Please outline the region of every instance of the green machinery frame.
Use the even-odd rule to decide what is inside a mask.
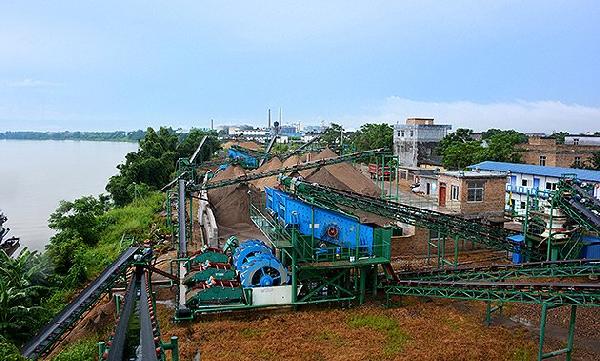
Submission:
[[[349,302],[356,301],[360,304],[364,303],[368,287],[376,294],[378,285],[378,266],[389,265],[391,252],[391,228],[376,228],[374,235],[374,257],[362,257],[358,247],[350,248],[343,248],[338,252],[334,252],[334,247],[330,250],[325,247],[319,246],[314,234],[308,235],[300,234],[296,228],[285,228],[265,211],[263,204],[251,203],[250,212],[251,218],[256,225],[265,235],[280,254],[283,263],[291,268],[292,276],[292,290],[300,289],[300,293],[292,291],[292,305],[298,305],[331,302]],[[312,206],[314,215],[314,207],[322,207],[313,203],[307,202]],[[317,248],[322,251],[327,250],[321,255],[315,252]]]

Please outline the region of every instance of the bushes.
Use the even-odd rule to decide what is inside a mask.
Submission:
[[[63,350],[57,356],[52,359],[52,361],[86,361],[95,360],[97,356],[98,350],[97,342],[94,337],[89,339],[82,340],[68,346]]]

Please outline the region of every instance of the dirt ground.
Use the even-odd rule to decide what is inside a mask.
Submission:
[[[168,320],[172,315],[172,311],[162,305],[159,313],[163,335],[178,335],[182,345],[180,352],[182,360],[191,360],[200,351],[202,361],[259,360],[329,360],[333,361],[360,360],[531,360],[536,353],[536,336],[524,327],[508,327],[501,325],[484,326],[483,322],[484,306],[478,302],[452,308],[453,301],[424,302],[420,300],[406,299],[404,305],[394,308],[386,308],[379,304],[371,304],[351,309],[333,308],[318,308],[278,312],[257,312],[241,315],[213,316],[203,321],[178,325],[171,324]]]

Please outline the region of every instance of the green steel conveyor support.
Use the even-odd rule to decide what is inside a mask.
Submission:
[[[566,361],[571,361],[574,342],[574,333],[575,329],[577,305],[571,305],[571,306],[567,344],[565,348],[545,353],[543,352],[543,348],[545,340],[545,330],[548,310],[561,306],[556,304],[543,303],[542,307],[540,323],[540,333],[538,349],[538,355],[537,360],[540,361],[544,359],[552,358],[564,354]]]
[[[386,286],[386,296],[389,304],[391,295],[406,296],[429,297],[503,303],[512,302],[534,304],[541,304],[548,303],[560,305],[600,306],[600,285],[596,284],[526,283],[522,282],[507,283],[487,282],[459,282],[437,281],[410,281],[400,281],[396,284]]]
[[[310,183],[286,176],[280,176],[280,183],[288,191],[305,200],[310,199],[320,206],[331,209],[337,209],[341,206],[364,211],[375,214],[404,223],[426,228],[450,236],[480,244],[491,249],[522,253],[541,258],[533,248],[523,248],[521,244],[515,243],[506,238],[513,233],[500,228],[486,225],[459,217],[432,210],[415,207],[374,197],[367,196]]]
[[[407,280],[426,280],[449,281],[469,280],[473,281],[477,280],[500,281],[512,278],[563,278],[590,276],[596,276],[600,275],[600,259],[580,259],[576,260],[541,262],[515,264],[497,265],[474,267],[461,267],[451,270],[435,270],[411,272],[401,272],[397,274],[400,279]]]

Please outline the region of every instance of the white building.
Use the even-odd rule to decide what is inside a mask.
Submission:
[[[569,145],[593,146],[600,146],[600,136],[590,135],[567,135],[569,136],[565,136],[565,139],[564,144]]]
[[[394,154],[398,156],[401,165],[405,166],[416,167],[425,164],[441,165],[441,158],[437,152],[437,148],[440,142],[448,133],[451,129],[451,125],[442,125],[434,124],[434,119],[430,118],[407,118],[405,124],[395,124],[394,129],[393,141],[394,143]]]
[[[524,164],[485,161],[480,163],[469,166],[468,168],[474,170],[497,171],[506,172],[507,176],[506,193],[506,208],[511,209],[519,213],[525,210],[527,203],[527,194],[533,194],[537,193],[542,199],[547,199],[549,195],[550,191],[556,190],[559,180],[565,175],[574,175],[580,180],[594,184],[594,196],[600,200],[600,171],[587,170],[568,168],[543,166]]]

